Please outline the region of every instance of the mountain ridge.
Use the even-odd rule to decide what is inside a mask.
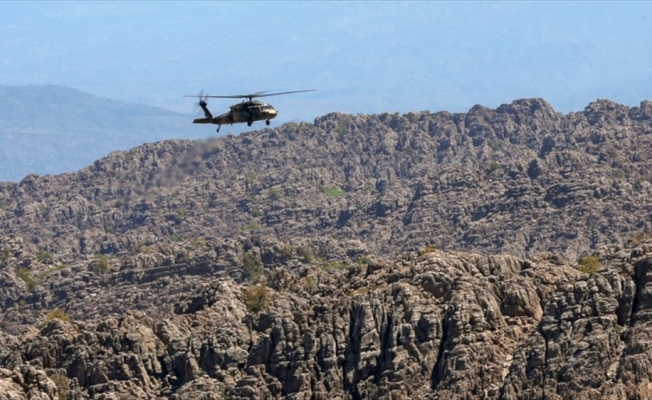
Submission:
[[[475,105],[468,113],[327,114],[310,123],[296,123],[203,141],[167,140],[114,152],[77,172],[51,176],[28,175],[18,183],[0,182],[0,391],[21,399],[37,395],[46,398],[241,399],[304,398],[326,399],[551,398],[649,398],[649,317],[652,304],[646,290],[652,273],[652,182],[652,101],[630,108],[605,99],[592,102],[581,112],[559,115],[544,99],[518,99],[495,109]]]

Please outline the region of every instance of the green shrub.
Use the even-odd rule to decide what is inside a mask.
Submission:
[[[358,258],[357,263],[361,265],[366,265],[370,263],[371,262],[371,258],[370,257],[365,255]]]
[[[1,254],[0,252],[0,260],[7,260],[10,256],[10,250],[9,248],[5,248],[5,250],[4,248]]]
[[[48,262],[52,260],[52,257],[50,253],[45,251],[37,251],[36,253],[36,257],[39,262]]]
[[[591,255],[587,255],[587,256],[580,258],[578,262],[578,268],[581,272],[590,274],[596,272],[600,269],[601,265],[600,260],[596,257]]]
[[[343,197],[345,194],[346,193],[342,190],[338,188],[334,188],[324,192],[325,195],[331,197]]]
[[[107,274],[110,270],[110,266],[109,261],[106,255],[101,254],[97,254],[95,259],[90,264],[90,270],[96,274]]]
[[[256,256],[252,253],[249,252],[244,254],[243,259],[243,268],[249,280],[253,280],[257,278],[262,274],[263,268],[262,261]]]
[[[271,305],[269,297],[269,292],[266,286],[261,285],[257,285],[246,288],[242,291],[243,301],[249,312],[257,312],[264,311],[268,310]]]
[[[494,161],[490,163],[489,164],[487,168],[487,174],[491,174],[500,168],[500,164],[498,162]]]
[[[348,268],[348,264],[342,262],[332,261],[320,265],[321,269],[326,271],[347,269]]]
[[[47,314],[46,319],[48,321],[55,319],[58,319],[66,322],[70,322],[70,318],[67,314],[65,310],[65,309],[57,307],[49,313]]]
[[[25,268],[18,268],[15,273],[18,278],[24,281],[26,285],[28,290],[31,292],[33,292],[38,283],[37,281],[29,270]]]
[[[260,229],[260,228],[259,224],[255,221],[251,221],[251,222],[241,228],[244,231],[255,231]]]
[[[314,293],[316,286],[315,280],[314,279],[311,275],[307,275],[305,278],[306,288],[309,294],[311,295]]]
[[[69,382],[66,376],[59,374],[55,373],[50,376],[49,377],[57,388],[57,400],[67,400],[69,387]]]
[[[263,211],[259,209],[253,209],[251,213],[252,217],[256,218],[260,217],[264,215]]]
[[[284,245],[280,250],[281,255],[284,261],[285,261],[291,260],[295,253],[295,249],[293,246],[289,245]]]
[[[498,140],[497,141],[489,140],[488,143],[489,147],[493,150],[491,151],[498,151],[502,149],[504,147],[505,143],[505,142]]]
[[[309,247],[305,246],[301,246],[296,249],[297,254],[301,259],[302,264],[303,263],[310,263],[312,262],[314,258],[312,250]]]
[[[430,245],[426,245],[423,249],[419,250],[418,255],[421,256],[428,253],[436,252],[436,248],[434,246]]]
[[[269,199],[274,201],[279,200],[280,200],[282,196],[281,192],[279,188],[270,188],[268,191],[268,195]]]

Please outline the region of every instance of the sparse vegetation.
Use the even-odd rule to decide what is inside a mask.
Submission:
[[[43,263],[52,261],[52,256],[49,252],[43,251],[37,251],[36,253],[36,257],[38,261]]]
[[[613,169],[612,173],[614,178],[618,179],[622,179],[625,177],[625,173],[622,170],[618,169]]]
[[[425,254],[430,253],[436,252],[436,248],[432,245],[428,244],[430,245],[426,245],[423,249],[419,250],[418,255],[421,256]]]
[[[5,201],[0,200],[0,210],[4,209],[6,206],[7,205],[3,202]]]
[[[578,260],[578,268],[581,272],[589,274],[597,272],[601,266],[600,260],[596,256],[588,255],[583,257]]]
[[[175,216],[174,214],[173,220],[176,225],[180,225],[183,221],[185,218],[187,214],[187,212],[184,208],[180,208],[175,211]]]
[[[64,308],[57,307],[49,313],[47,314],[46,319],[48,321],[52,320],[57,319],[67,322],[70,322],[70,318],[67,314]]]
[[[138,253],[146,254],[150,254],[154,251],[153,250],[150,246],[146,245],[143,243],[139,243],[134,246],[134,251]]]
[[[348,264],[342,262],[332,261],[331,262],[327,262],[320,265],[320,268],[325,271],[338,270],[343,270],[348,268]]]
[[[367,265],[371,262],[371,258],[369,256],[363,255],[365,256],[361,256],[357,259],[357,263],[361,265]]]
[[[314,279],[311,275],[307,275],[305,278],[306,288],[309,294],[312,295],[314,292],[316,288],[316,284]]]
[[[66,376],[61,374],[55,373],[49,376],[49,377],[56,386],[57,388],[57,400],[65,400],[68,398],[69,382]]]
[[[250,252],[244,254],[243,259],[243,268],[248,279],[252,281],[255,280],[262,274],[263,268],[262,262],[259,257]]]
[[[497,151],[502,150],[505,144],[505,142],[498,140],[491,140],[487,141],[488,145],[491,149],[493,151]]]
[[[108,259],[106,255],[102,254],[97,254],[94,260],[89,265],[91,271],[97,274],[105,274],[110,272],[110,264]]]
[[[251,222],[245,225],[241,228],[241,230],[246,231],[256,231],[260,229],[260,228],[259,224],[255,221],[251,221]]]
[[[488,175],[491,174],[500,168],[500,164],[498,162],[494,161],[492,161],[488,166],[486,171]]]
[[[347,122],[340,123],[335,130],[338,136],[338,139],[342,140],[346,135],[348,132],[350,126],[350,122],[346,121]]]
[[[305,246],[301,246],[296,249],[297,254],[301,259],[302,264],[303,263],[310,263],[312,262],[314,258],[312,250],[309,247]]]
[[[334,189],[327,190],[323,193],[327,196],[332,197],[343,197],[345,194],[345,192],[338,188],[332,188]]]
[[[255,218],[262,217],[264,214],[262,210],[260,209],[255,209],[251,211],[251,216]]]
[[[2,261],[7,260],[10,256],[10,250],[9,248],[5,248],[5,250],[4,248],[1,254],[0,252],[0,260]]]
[[[285,262],[289,260],[294,256],[295,252],[296,251],[294,247],[290,245],[284,245],[280,250],[280,252]]]
[[[25,268],[19,268],[15,270],[16,277],[24,281],[26,285],[28,290],[31,292],[33,292],[38,284],[38,282],[34,277],[31,272],[31,271]]]
[[[50,269],[43,271],[38,274],[37,273],[37,278],[40,280],[44,279],[50,275],[65,269],[69,267],[68,266],[64,264],[60,264]]]
[[[268,191],[268,198],[271,200],[275,201],[280,200],[282,196],[281,192],[279,188],[270,188]]]
[[[249,312],[255,312],[265,311],[269,309],[271,305],[271,302],[269,298],[269,292],[267,287],[263,285],[257,285],[246,288],[242,291],[243,301]]]

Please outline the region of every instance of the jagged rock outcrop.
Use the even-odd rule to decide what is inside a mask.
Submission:
[[[492,110],[478,105],[465,114],[438,113],[363,115],[329,114],[310,124],[294,124],[209,142],[170,141],[141,146],[125,153],[115,153],[74,174],[26,178],[18,184],[0,183],[0,399],[31,399],[293,399],[490,399],[645,398],[652,396],[650,355],[648,348],[652,243],[649,234],[652,103],[630,108],[603,99],[590,104],[583,112],[559,115],[542,99],[525,99]]]
[[[582,265],[570,264],[551,255],[531,260],[506,255],[486,256],[467,253],[447,253],[431,248],[386,260],[370,258],[366,264],[337,265],[333,270],[315,263],[279,265],[266,271],[256,284],[249,282],[238,283],[228,276],[185,277],[198,285],[192,292],[169,295],[174,304],[156,304],[160,314],[126,311],[119,315],[85,318],[80,304],[70,303],[71,322],[53,318],[23,337],[1,334],[0,385],[17,398],[54,398],[64,391],[73,398],[153,398],[194,399],[208,391],[213,398],[258,399],[284,398],[301,399],[491,398],[498,399],[535,398],[645,398],[649,395],[648,310],[647,280],[652,276],[652,241],[644,240],[630,247],[616,246],[602,247],[594,256],[600,263],[595,272],[581,272]],[[249,296],[250,290],[264,288],[269,306],[254,312],[258,298]],[[108,287],[104,290],[115,295],[139,290],[137,282],[131,287]],[[26,305],[35,313],[38,305]]]

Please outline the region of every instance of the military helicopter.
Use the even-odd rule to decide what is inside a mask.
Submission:
[[[245,95],[215,96],[211,96],[201,93],[193,96],[189,95],[184,97],[195,97],[199,98],[198,104],[204,112],[205,118],[197,118],[192,121],[196,124],[218,124],[217,133],[223,124],[246,123],[250,127],[254,121],[265,121],[268,126],[271,120],[277,116],[277,110],[273,108],[270,104],[255,100],[256,98],[295,93],[315,91],[313,88],[308,90],[303,90],[274,93],[259,92]],[[239,103],[231,106],[229,111],[216,117],[213,116],[207,107],[207,98],[239,98],[246,99]]]

